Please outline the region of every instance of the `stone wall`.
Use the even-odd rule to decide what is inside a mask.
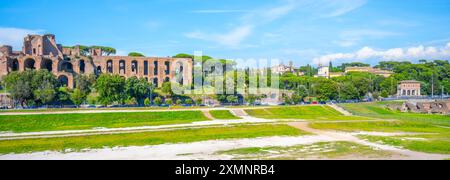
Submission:
[[[161,87],[164,82],[169,81],[175,81],[181,84],[186,85],[192,84],[193,60],[188,58],[172,58],[150,57],[109,56],[102,56],[102,49],[94,49],[90,52],[92,56],[88,57],[81,55],[79,45],[72,48],[63,48],[55,42],[55,35],[28,35],[24,40],[24,46],[21,54],[11,55],[12,49],[10,46],[1,46],[0,51],[5,55],[0,57],[0,77],[8,74],[13,71],[24,71],[27,69],[36,69],[34,70],[46,69],[54,74],[61,80],[68,80],[67,85],[72,88],[74,87],[74,77],[79,74],[94,74],[98,75],[104,73],[117,74],[126,78],[134,77],[145,78],[149,81]]]

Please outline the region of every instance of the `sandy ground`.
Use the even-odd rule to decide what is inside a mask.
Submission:
[[[331,107],[337,111],[341,113],[345,116],[352,116],[352,113],[349,112],[343,108],[335,104],[332,104],[327,106]]]
[[[238,148],[257,147],[282,146],[291,146],[303,144],[310,144],[318,142],[327,142],[333,140],[324,136],[302,136],[300,137],[273,137],[249,139],[221,140],[206,141],[182,144],[169,144],[152,146],[113,148],[109,148],[98,150],[88,150],[84,152],[65,153],[55,152],[44,152],[25,154],[12,154],[0,156],[1,160],[62,160],[108,160],[112,159],[116,160],[189,160],[193,159],[196,160],[202,159],[215,160],[227,160],[232,158],[232,156],[220,155],[215,155],[215,152],[220,151]]]

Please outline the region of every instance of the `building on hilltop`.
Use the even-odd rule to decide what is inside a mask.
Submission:
[[[28,69],[36,69],[34,70],[46,69],[54,74],[62,84],[71,88],[75,87],[74,80],[74,76],[82,74],[94,74],[98,75],[102,73],[116,74],[126,78],[134,77],[145,78],[160,88],[164,82],[172,81],[184,85],[188,85],[192,83],[193,60],[189,58],[150,57],[111,56],[108,55],[99,48],[91,48],[88,54],[84,53],[81,46],[69,47],[62,47],[62,45],[56,43],[55,35],[49,34],[44,35],[27,35],[24,39],[22,51],[13,51],[12,46],[0,46],[0,77],[4,76],[14,71],[24,71]]]
[[[346,67],[345,69],[345,73],[356,72],[364,72],[371,73],[376,75],[380,75],[385,77],[389,77],[393,74],[395,74],[391,71],[388,71],[377,68],[367,67]]]
[[[321,77],[330,78],[330,68],[329,66],[325,66],[321,64],[319,64],[318,69],[318,75],[317,73],[316,77]]]

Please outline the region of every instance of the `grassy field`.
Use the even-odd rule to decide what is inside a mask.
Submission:
[[[440,133],[449,132],[450,129],[441,127],[426,123],[419,122],[403,121],[397,121],[389,122],[351,122],[329,123],[322,123],[318,122],[310,124],[310,127],[317,129],[337,130],[341,131],[352,132],[358,131],[381,132],[407,132],[430,133]]]
[[[24,115],[4,116],[0,116],[0,131],[25,132],[53,131],[58,130],[76,130],[89,129],[101,127],[108,128],[133,127],[142,126],[149,126],[173,124],[190,123],[196,121],[202,121],[209,120],[199,111],[177,111],[175,112],[156,112],[122,113],[103,113],[81,114],[60,114],[38,115]]]
[[[450,154],[450,132],[445,133],[429,134],[423,135],[401,136],[386,137],[372,136],[361,136],[361,138],[374,142],[381,142],[381,143],[404,148],[411,150],[429,153]]]
[[[141,111],[152,110],[171,110],[169,109],[178,110],[187,110],[204,109],[209,107],[192,106],[190,107],[180,106],[160,107],[153,106],[155,107],[137,107],[117,108],[77,108],[62,108],[32,109],[2,109],[0,110],[0,114],[5,113],[23,113],[44,112],[66,112],[87,111],[101,111],[106,110],[104,111],[124,110],[134,110],[138,111],[143,110]]]
[[[370,118],[351,116],[344,116],[340,113],[332,108],[328,106],[294,106],[292,107],[279,107],[275,108],[255,109],[249,109],[245,110],[249,115],[260,118],[271,119],[294,119],[315,120],[366,120]]]
[[[345,104],[341,106],[356,115],[384,119],[393,119],[398,120],[393,122],[357,122],[335,123],[313,123],[310,125],[312,128],[344,131],[351,132],[360,131],[383,132],[402,132],[429,133],[427,134],[383,137],[379,136],[360,136],[364,139],[374,142],[386,144],[411,150],[429,153],[435,153],[450,154],[450,116],[440,115],[436,115],[409,113],[403,113],[387,109],[386,105],[390,103],[402,103],[400,102],[384,102],[380,103]]]
[[[239,117],[237,117],[232,114],[229,110],[212,110],[208,112],[216,119],[242,119]]]
[[[442,115],[419,114],[417,113],[403,113],[395,111],[392,111],[386,108],[387,103],[400,103],[398,102],[379,102],[377,103],[367,103],[349,104],[345,104],[339,105],[352,113],[359,116],[363,116],[375,118],[386,119],[408,120],[409,121],[422,122],[450,126],[450,116]]]
[[[247,148],[237,149],[226,151],[218,152],[218,154],[230,155],[234,156],[234,159],[241,160],[239,159],[262,160],[278,160],[309,159],[323,159],[356,158],[385,158],[390,156],[390,153],[373,149],[369,147],[349,142],[321,142],[317,143],[308,145],[302,145],[287,147],[278,147],[256,148]]]
[[[240,138],[251,138],[273,136],[298,136],[308,134],[295,128],[285,125],[243,125],[234,127],[212,128],[192,129],[168,131],[152,132],[128,134],[106,135],[101,135],[77,137],[54,138],[40,139],[10,140],[4,141],[0,141],[0,154],[36,152],[50,150],[63,152],[69,149],[73,151],[79,151],[85,149],[96,149],[108,147],[119,147],[136,146],[153,145],[169,143],[185,143],[198,141]]]

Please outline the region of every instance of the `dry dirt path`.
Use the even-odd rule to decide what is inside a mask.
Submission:
[[[203,115],[210,120],[216,119],[211,115],[211,114],[209,110],[202,110]]]
[[[306,144],[311,144],[319,142],[328,142],[333,140],[328,137],[322,136],[309,136],[287,137],[277,137],[267,137],[247,139],[215,140],[189,143],[173,144],[166,144],[151,146],[130,147],[110,148],[92,150],[88,150],[81,152],[62,153],[60,152],[41,152],[22,154],[14,154],[0,155],[0,160],[203,160],[229,160],[233,158],[233,156],[221,155],[216,154],[216,152],[239,148],[261,147],[280,146],[292,146]]]
[[[404,149],[397,148],[392,146],[379,144],[366,141],[358,138],[353,135],[355,134],[350,133],[331,131],[327,131],[315,129],[309,127],[309,122],[294,122],[288,124],[291,126],[297,128],[301,130],[321,136],[329,137],[335,141],[346,141],[372,147],[376,149],[392,152],[398,154],[404,155],[406,157],[401,159],[422,160],[441,160],[445,159],[450,158],[450,155],[434,154],[424,153],[412,151]],[[399,135],[399,133],[393,133],[390,135]],[[388,137],[389,133],[382,133]],[[403,133],[406,134],[412,134],[410,133]],[[363,132],[358,133],[362,134]]]
[[[328,106],[334,109],[339,112],[345,116],[352,116],[353,114],[341,107],[335,104],[329,104]]]

